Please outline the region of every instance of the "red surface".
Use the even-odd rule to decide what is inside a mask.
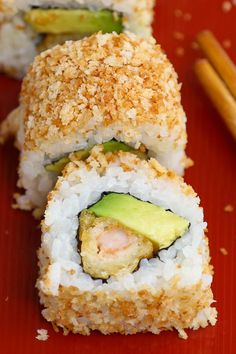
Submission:
[[[233,331],[236,322],[235,301],[234,297],[236,290],[235,279],[236,237],[236,144],[228,133],[216,112],[197,84],[192,68],[194,59],[200,54],[191,48],[191,43],[198,31],[207,28],[213,30],[220,40],[230,39],[233,45],[228,50],[232,58],[236,61],[236,5],[227,14],[222,11],[222,0],[207,1],[203,0],[194,1],[186,0],[159,0],[155,24],[155,34],[173,63],[183,83],[183,102],[188,118],[188,131],[189,137],[188,152],[195,162],[195,166],[187,171],[186,178],[199,193],[209,226],[209,234],[212,260],[215,267],[215,274],[213,288],[219,313],[219,319],[216,326],[196,331],[188,331],[189,337],[187,341],[179,339],[175,332],[163,333],[158,336],[147,334],[141,334],[127,337],[119,335],[103,336],[95,332],[89,338],[78,335],[64,336],[60,333],[55,333],[50,325],[41,317],[37,294],[34,286],[37,274],[37,261],[35,253],[40,241],[40,234],[36,223],[28,213],[11,209],[12,195],[15,190],[16,172],[18,153],[12,146],[11,142],[0,148],[0,201],[0,277],[1,281],[0,294],[0,313],[1,317],[0,340],[1,353],[8,354],[12,353],[25,354],[43,353],[47,354],[102,353],[155,353],[176,354],[207,353],[222,354],[236,353],[236,343]],[[16,105],[20,84],[3,76],[0,79],[0,116],[1,120]],[[50,336],[47,342],[39,342],[35,338],[37,328],[47,328]],[[177,8],[192,15],[191,21],[184,20],[183,16],[178,18],[174,13]],[[181,41],[173,38],[173,31],[179,31],[185,33],[185,39]],[[229,203],[235,207],[234,213],[224,213],[224,206]],[[178,45],[186,50],[183,57],[176,56],[175,52]],[[225,247],[228,251],[228,256],[223,256],[220,252],[220,247]]]

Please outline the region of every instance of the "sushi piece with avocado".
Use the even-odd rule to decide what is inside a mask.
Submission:
[[[20,209],[41,211],[45,206],[47,193],[52,189],[57,177],[68,162],[74,158],[85,160],[89,159],[91,148],[97,144],[103,144],[104,153],[108,154],[115,151],[128,151],[144,159],[155,158],[162,164],[181,175],[189,163],[184,150],[187,142],[186,125],[186,117],[180,100],[180,87],[175,71],[160,47],[153,38],[143,39],[131,33],[105,34],[99,33],[75,42],[69,42],[46,51],[35,59],[23,81],[19,107],[11,113],[1,127],[0,138],[4,139],[11,132],[17,132],[17,144],[21,152],[18,185],[25,189],[25,193],[17,198],[17,203]]]
[[[57,44],[61,44],[68,40],[76,40],[100,31],[104,33],[109,33],[114,32],[121,33],[127,29],[144,37],[150,36],[152,31],[151,26],[153,15],[153,9],[155,0],[113,0],[108,2],[105,0],[73,0],[69,1],[47,0],[10,0],[9,3],[4,0],[0,0],[4,2],[0,7],[0,70],[7,73],[12,76],[20,78],[25,74],[28,66],[32,61],[35,55]]]
[[[189,185],[185,184],[182,178],[167,170],[152,158],[147,161],[128,151],[116,151],[105,153],[102,145],[96,145],[90,151],[90,156],[84,160],[75,158],[66,165],[53,190],[49,193],[47,206],[42,224],[42,237],[41,246],[38,253],[40,270],[37,286],[41,303],[44,307],[43,316],[54,325],[65,330],[87,335],[96,329],[104,334],[116,333],[129,334],[148,331],[157,334],[164,330],[176,330],[183,339],[187,337],[185,330],[189,328],[195,329],[215,324],[217,314],[211,289],[212,271],[209,254],[208,241],[204,233],[206,226],[203,217],[203,210],[199,205],[199,198]]]
[[[84,269],[87,273],[96,278],[108,278],[109,276],[121,274],[134,271],[142,258],[151,258],[160,250],[168,247],[179,237],[185,234],[190,223],[185,219],[156,205],[146,202],[138,200],[134,197],[126,194],[111,193],[103,197],[99,202],[95,204],[87,210],[83,211],[80,217],[80,223],[79,238],[81,242],[81,255]]]

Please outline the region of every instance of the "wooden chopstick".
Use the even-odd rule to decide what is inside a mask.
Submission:
[[[207,58],[224,81],[228,87],[231,93],[236,100],[236,66],[217,40],[213,34],[213,33],[207,30],[200,32],[197,36],[197,41],[200,47]]]
[[[225,84],[218,75],[207,59],[201,59],[196,62],[195,67],[195,72],[199,80],[207,94],[210,98],[212,102],[222,117],[228,128],[236,141],[236,102],[232,95],[228,89]]]

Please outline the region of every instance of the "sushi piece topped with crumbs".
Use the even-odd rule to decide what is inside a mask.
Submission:
[[[46,319],[64,330],[87,335],[96,329],[105,334],[115,333],[130,334],[147,331],[158,334],[163,330],[176,330],[182,338],[188,338],[185,329],[195,329],[216,323],[217,314],[211,289],[212,277],[212,267],[210,263],[208,241],[204,233],[207,225],[203,219],[203,210],[199,205],[200,200],[192,188],[172,172],[165,169],[153,158],[147,161],[132,153],[123,151],[111,152],[104,152],[102,145],[91,148],[90,156],[83,161],[76,159],[68,163],[48,197],[48,202],[42,224],[42,239],[39,254],[40,275],[37,283],[41,303],[44,307],[42,313]]]
[[[180,87],[175,70],[160,47],[153,38],[143,39],[131,33],[111,34],[99,33],[75,42],[70,41],[46,51],[35,59],[23,82],[19,106],[2,126],[2,137],[11,130],[15,130],[18,122],[18,145],[21,150],[18,185],[26,189],[26,194],[17,199],[20,208],[32,209],[44,206],[47,193],[52,187],[59,172],[70,159],[71,152],[81,159],[87,158],[93,145],[104,143],[104,151],[129,151],[144,159],[155,157],[160,163],[182,175],[188,161],[185,154],[185,148],[187,140],[186,127],[186,116],[181,104]]]
[[[52,47],[57,44],[61,44],[68,40],[76,40],[100,31],[104,33],[109,33],[114,31],[118,33],[128,30],[145,37],[151,35],[151,26],[153,15],[154,0],[72,0],[68,1],[62,0],[0,0],[0,24],[2,17],[3,22],[0,26],[0,70],[4,71],[9,74],[16,77],[22,77],[25,73],[28,66],[36,55],[42,51]]]

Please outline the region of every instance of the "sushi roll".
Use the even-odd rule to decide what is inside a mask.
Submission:
[[[195,329],[215,324],[217,312],[215,308],[211,306],[214,302],[211,287],[213,270],[210,264],[208,241],[204,233],[207,224],[203,221],[203,210],[199,205],[199,199],[191,187],[183,182],[182,178],[167,170],[152,158],[147,161],[130,152],[105,152],[101,145],[93,147],[87,160],[81,161],[74,156],[57,181],[54,190],[49,193],[47,206],[42,224],[42,235],[41,246],[38,252],[40,270],[37,284],[41,303],[44,307],[42,315],[55,326],[63,329],[65,333],[71,332],[87,335],[93,330],[98,330],[105,334],[115,333],[130,334],[148,331],[157,334],[164,330],[176,329],[181,337],[186,338],[185,328]]]
[[[0,0],[0,24],[4,22],[5,21],[9,20],[12,16],[14,16],[16,12],[15,1],[16,0]]]
[[[142,36],[147,37],[151,35],[151,25],[153,17],[153,9],[155,0],[71,0],[67,1],[63,0],[0,0],[0,70],[14,77],[19,78],[23,77],[26,72],[28,65],[32,62],[34,57],[40,52],[54,46],[54,45],[63,43],[67,40],[77,40],[83,37],[99,31],[108,32],[116,31],[118,33],[128,30]]]
[[[84,159],[93,145],[106,143],[106,149],[125,150],[133,149],[139,154],[155,157],[162,164],[182,175],[188,162],[185,154],[186,138],[186,117],[181,104],[180,89],[177,79],[177,73],[153,38],[143,39],[131,33],[114,34],[103,34],[99,33],[78,41],[70,41],[44,52],[36,58],[23,82],[19,106],[2,125],[2,137],[11,130],[18,131],[17,145],[21,150],[18,185],[26,190],[25,195],[17,197],[18,207],[25,209],[38,209],[45,205],[47,193],[51,190],[60,171],[68,161],[70,153],[75,152]]]

